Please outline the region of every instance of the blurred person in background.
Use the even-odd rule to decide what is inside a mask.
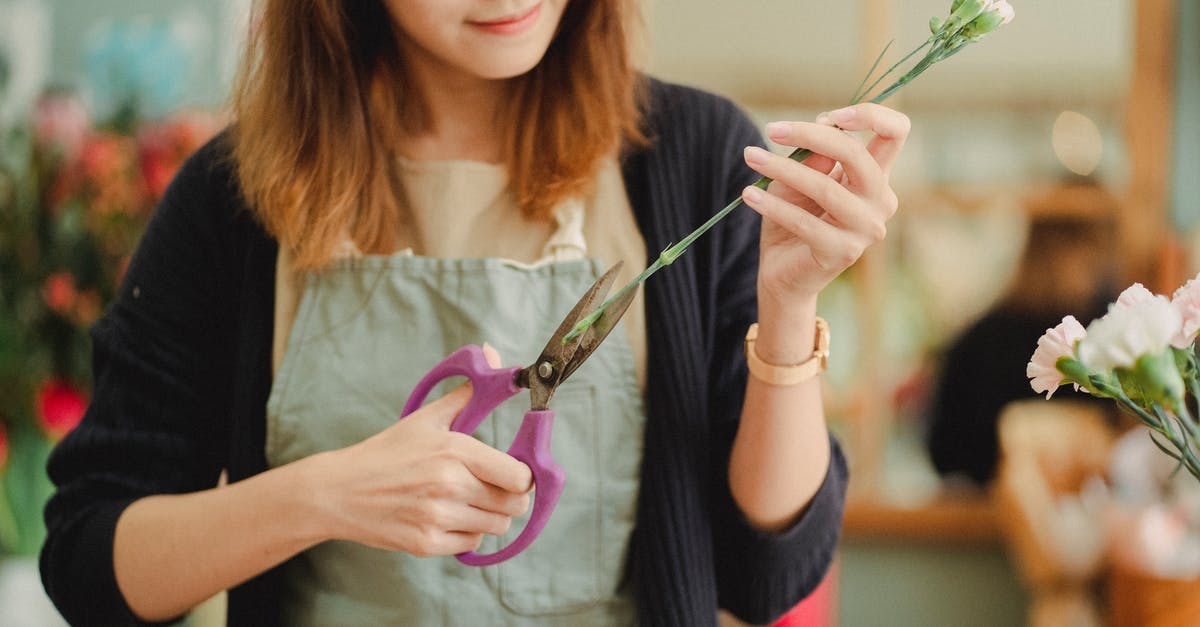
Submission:
[[[1028,221],[1027,236],[1011,281],[999,300],[948,345],[933,396],[927,434],[927,447],[937,474],[979,486],[987,485],[995,476],[998,454],[997,421],[1003,407],[1012,401],[1037,397],[1026,375],[1026,365],[1039,337],[1071,314],[1084,324],[1104,313],[1106,304],[1114,298],[1117,277],[1116,228],[1118,200],[1101,185],[1093,180],[1071,180],[1025,199]],[[1112,413],[1112,404],[1064,386],[1054,396],[1092,402]]]
[[[626,0],[439,1],[266,0],[235,96],[234,125],[185,164],[157,209],[111,308],[94,329],[95,395],[84,421],[55,450],[48,469],[59,490],[47,506],[42,571],[47,592],[72,623],[112,625],[172,620],[226,588],[230,625],[462,625],[571,624],[716,625],[718,607],[756,624],[770,622],[814,589],[830,565],[838,537],[846,485],[846,462],[826,427],[817,372],[817,294],[881,237],[898,203],[887,177],[910,129],[906,116],[866,102],[807,122],[773,123],[766,129],[774,142],[815,150],[804,164],[767,152],[756,126],[728,99],[642,77],[632,65],[628,30],[637,3]],[[580,394],[556,396],[555,455],[569,479],[550,526],[525,553],[492,568],[467,567],[448,557],[504,535],[530,504],[531,470],[502,450],[512,436],[481,428],[476,439],[448,429],[471,394],[464,386],[396,421],[414,382],[461,343],[489,341],[507,355],[540,347],[562,316],[545,302],[574,302],[594,281],[593,262],[624,260],[628,274],[740,195],[753,210],[736,211],[652,282],[606,342],[572,380]],[[775,179],[767,190],[749,187],[761,174]],[[755,319],[759,324],[756,345],[742,340]],[[751,377],[745,354],[763,362]],[[842,131],[868,131],[868,142]]]

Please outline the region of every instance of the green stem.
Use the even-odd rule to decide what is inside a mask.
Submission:
[[[870,68],[856,88],[850,100],[851,103],[858,102],[862,96],[868,89],[864,91],[863,88],[882,60],[887,51],[895,41],[890,41],[875,59]],[[884,73],[880,78],[888,75],[895,66],[894,64],[891,69]],[[907,56],[911,56],[911,53]]]
[[[19,528],[7,495],[7,488],[3,471],[0,469],[0,553],[6,551],[16,551],[20,540]]]
[[[855,104],[861,101],[862,98],[878,86],[880,82],[918,52],[933,43],[936,37],[931,37],[914,49],[890,67],[881,75],[868,87],[860,92],[856,90],[855,97],[851,100],[851,104]],[[872,66],[872,73],[874,70],[874,66]],[[897,80],[897,85],[901,82]],[[905,80],[902,77],[901,81]]]
[[[1179,429],[1179,434],[1175,437],[1168,436],[1180,455],[1180,460],[1188,469],[1193,476],[1200,478],[1200,460],[1197,456],[1195,447],[1190,443],[1194,442],[1195,434],[1190,434],[1191,430],[1186,426],[1184,418],[1176,414],[1173,421]],[[1155,410],[1164,424],[1169,424],[1171,418],[1165,415],[1159,407],[1155,404]]]
[[[562,339],[563,344],[573,340],[589,328],[600,318],[611,303],[624,296],[662,268],[674,262],[695,241],[743,203],[740,195],[678,243],[662,251],[656,260],[631,281],[616,292],[590,314],[579,321]],[[868,101],[877,104],[882,102],[933,65],[948,56],[946,52],[947,38],[941,34],[928,39],[887,70],[861,94],[856,90],[856,97],[860,97],[876,87],[881,80],[919,51],[933,44],[928,53],[911,69],[890,86]],[[814,153],[810,150],[798,147],[787,157],[801,163]],[[754,187],[765,189],[773,179],[763,176],[753,183]],[[966,45],[951,51],[952,55]],[[856,100],[850,104],[857,104]]]

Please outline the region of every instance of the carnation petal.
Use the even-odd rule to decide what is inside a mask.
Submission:
[[[1164,296],[1153,296],[1148,300],[1137,300],[1123,306],[1119,305],[1112,307],[1106,315],[1092,322],[1086,329],[1086,336],[1078,345],[1078,356],[1084,366],[1093,371],[1105,371],[1117,368],[1131,369],[1140,357],[1164,351],[1182,327],[1182,318],[1177,309]]]
[[[1050,329],[1038,340],[1036,349],[1027,367],[1026,376],[1030,378],[1031,387],[1039,394],[1045,392],[1048,400],[1066,377],[1057,369],[1057,363],[1060,358],[1073,356],[1076,344],[1086,336],[1086,331],[1074,316],[1065,316],[1060,324]]]

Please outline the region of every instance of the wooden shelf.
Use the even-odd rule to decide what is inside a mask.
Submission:
[[[985,495],[947,495],[915,507],[903,507],[865,500],[852,500],[847,503],[843,528],[844,536],[849,539],[978,543],[992,543],[1002,541],[991,501]]]

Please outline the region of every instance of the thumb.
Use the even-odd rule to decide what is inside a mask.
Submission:
[[[454,419],[465,407],[471,398],[473,389],[471,383],[467,381],[436,400],[425,405],[411,414],[405,420],[416,420],[426,422],[440,430],[449,430]]]
[[[491,345],[485,342],[482,346],[482,350],[489,365],[493,368],[500,368],[502,365],[501,357],[498,351]]]
[[[449,430],[455,418],[464,408],[471,398],[473,389],[471,383],[467,381],[442,397],[414,412],[409,418],[416,418],[420,420],[428,420],[436,427],[443,430]],[[482,349],[488,364],[493,368],[499,368],[501,364],[501,358],[495,348],[484,342]]]

